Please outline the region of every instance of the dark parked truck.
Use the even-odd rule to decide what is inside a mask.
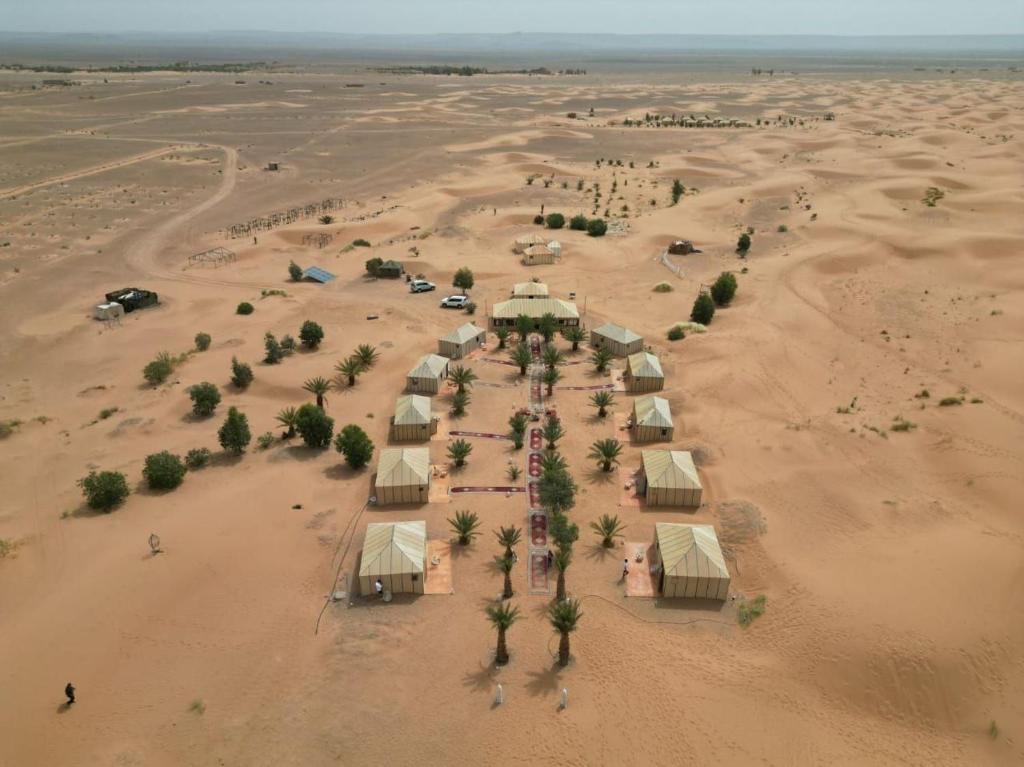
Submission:
[[[105,296],[107,302],[115,302],[122,305],[126,313],[132,312],[136,309],[152,306],[158,304],[158,295],[154,292],[137,288],[127,288],[107,293]]]

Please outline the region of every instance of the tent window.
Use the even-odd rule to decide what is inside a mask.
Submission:
[[[414,583],[415,582],[419,580],[419,574],[413,573],[415,574],[411,574],[411,579]]]
[[[668,431],[666,428],[662,428],[664,429],[661,429],[661,435],[663,436],[667,436]]]

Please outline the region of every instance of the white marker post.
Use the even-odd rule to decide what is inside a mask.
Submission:
[[[563,688],[561,694],[560,709],[566,709],[568,705],[568,696],[569,696],[567,688]]]
[[[504,694],[502,685],[498,683],[495,700],[495,705],[502,705],[504,702]]]

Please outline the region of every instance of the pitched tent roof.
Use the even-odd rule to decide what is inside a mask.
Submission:
[[[390,259],[389,259],[382,262],[378,268],[379,271],[381,269],[398,270],[400,271],[404,269],[403,263]]]
[[[461,344],[475,338],[485,330],[476,326],[472,323],[466,323],[440,339],[441,341],[445,341],[457,344]]]
[[[532,318],[538,318],[547,313],[551,313],[558,319],[579,319],[579,311],[574,303],[554,298],[514,298],[506,301],[495,303],[492,309],[492,318],[514,319],[522,313]]]
[[[638,352],[627,357],[627,364],[634,377],[647,378],[665,378],[658,358],[652,354],[647,352]]]
[[[642,337],[634,332],[626,328],[613,323],[607,323],[592,331],[592,332],[609,338],[621,344],[629,344],[638,341],[642,341]]]
[[[425,447],[418,448],[386,448],[381,451],[378,467],[376,482],[377,487],[401,487],[413,485],[424,485],[428,483],[430,471],[429,449]]]
[[[526,248],[523,253],[528,256],[549,255],[553,254],[553,251],[545,244],[537,244]]]
[[[372,577],[384,575],[423,574],[426,545],[426,528],[425,521],[410,521],[395,523],[368,523],[362,553],[359,575]]]
[[[418,425],[431,423],[432,418],[430,398],[422,395],[411,394],[399,397],[396,401],[393,424],[398,425]]]
[[[546,298],[549,294],[548,284],[537,282],[514,283],[512,293],[514,297],[542,296]]]
[[[546,241],[543,236],[534,233],[534,234],[527,235],[516,238],[515,243],[522,246],[527,247],[534,245],[544,244]]]
[[[656,535],[665,575],[680,577],[720,578],[729,579],[730,577],[713,527],[709,525],[693,525],[673,523],[656,523]]]
[[[334,280],[337,277],[332,273],[319,267],[314,266],[306,268],[303,272],[303,277],[309,279],[319,282],[324,283]]]
[[[634,405],[637,419],[637,425],[641,425],[662,428],[673,428],[671,413],[668,401],[662,397],[654,396],[645,396],[635,400]]]
[[[427,354],[419,360],[416,366],[409,372],[408,377],[413,378],[438,378],[443,374],[445,367],[449,362],[448,358],[433,354]]]
[[[699,477],[690,452],[686,451],[654,450],[642,450],[642,461],[648,487],[672,489],[697,489],[702,488]]]

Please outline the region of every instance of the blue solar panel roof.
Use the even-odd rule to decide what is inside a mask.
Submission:
[[[318,282],[325,283],[335,279],[337,277],[332,273],[319,267],[314,266],[304,270],[303,275],[306,278],[314,280]]]

